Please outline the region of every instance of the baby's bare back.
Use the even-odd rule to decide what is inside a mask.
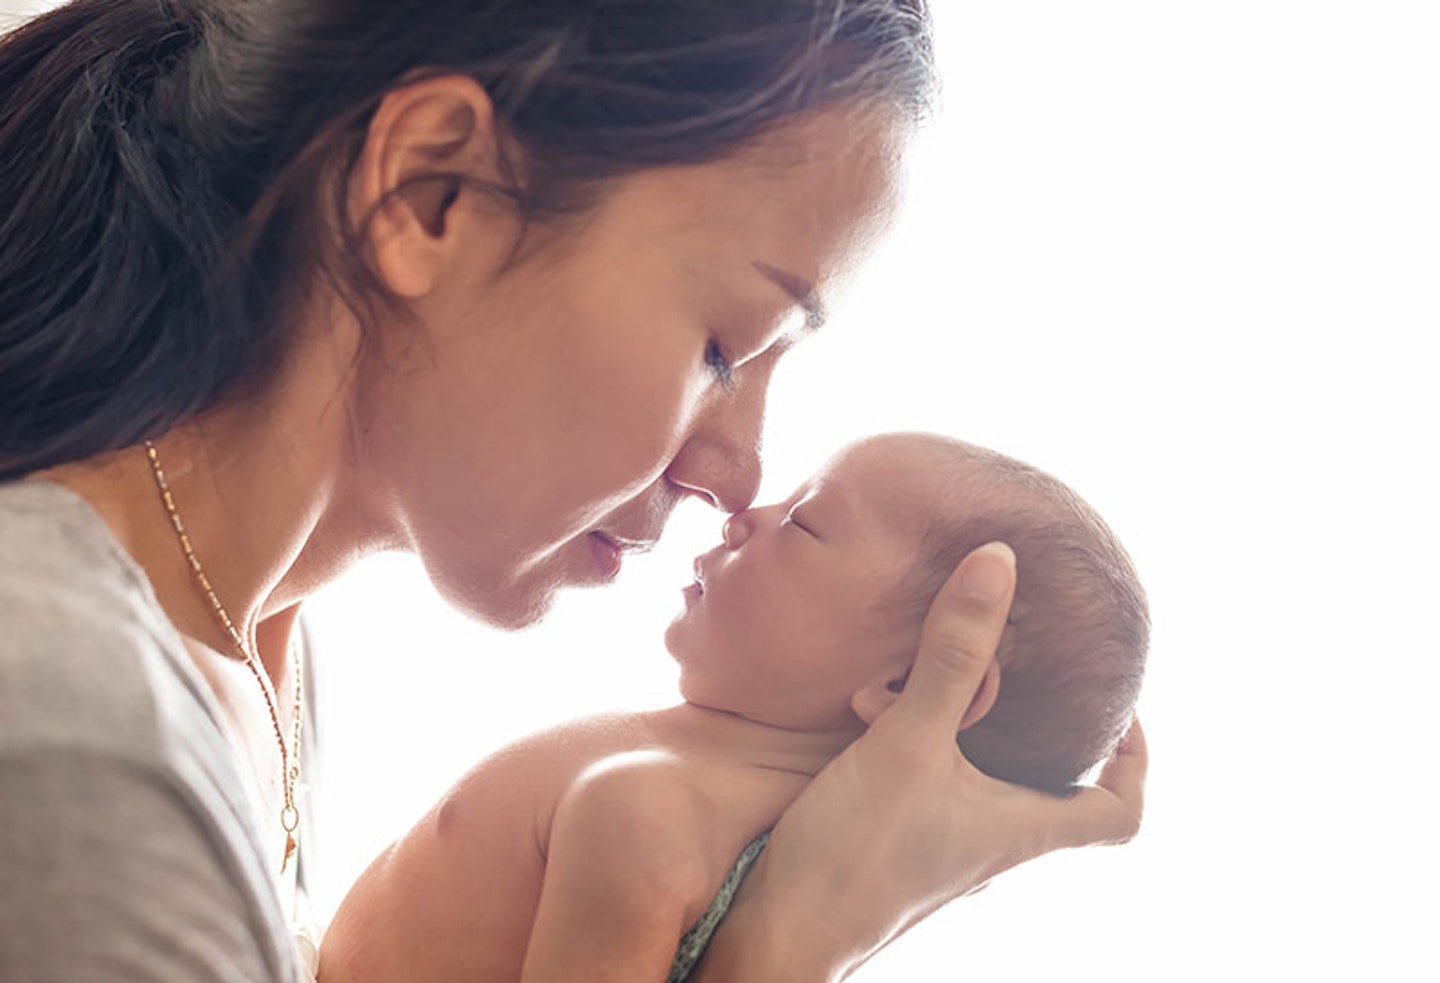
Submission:
[[[322,983],[448,983],[519,980],[545,883],[546,865],[557,807],[582,795],[603,796],[599,807],[616,814],[614,820],[644,838],[646,849],[688,858],[675,866],[675,883],[655,903],[684,906],[677,923],[687,927],[704,912],[744,845],[771,826],[808,778],[756,767],[713,745],[704,724],[707,711],[682,706],[652,713],[617,715],[575,722],[517,742],[478,763],[414,827],[373,861],[348,894],[323,940],[320,974]]]

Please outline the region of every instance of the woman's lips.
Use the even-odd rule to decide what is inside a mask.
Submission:
[[[598,571],[604,580],[613,580],[619,574],[623,563],[623,552],[620,546],[601,533],[593,531],[590,535],[592,555]]]
[[[626,553],[643,553],[652,550],[657,543],[658,531],[653,535],[642,534],[637,538],[600,530],[595,530],[589,533],[592,554],[598,571],[603,579],[612,580],[618,575],[623,564],[623,558]]]

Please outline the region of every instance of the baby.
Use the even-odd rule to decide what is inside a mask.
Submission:
[[[1111,752],[1130,721],[1147,651],[1148,617],[1144,595],[1125,552],[1094,512],[1058,481],[1022,463],[957,441],[918,433],[873,437],[846,448],[787,500],[734,515],[724,526],[723,544],[701,556],[665,643],[679,664],[682,704],[662,711],[612,716],[569,724],[518,742],[478,763],[419,823],[374,862],[348,894],[323,943],[321,983],[460,983],[464,981],[680,981],[688,975],[769,829],[813,776],[856,738],[903,687],[929,603],[964,554],[986,542],[1003,539],[1016,551],[1018,579],[1014,605],[998,654],[999,686],[983,687],[957,739],[967,757],[990,775],[1060,793]]]

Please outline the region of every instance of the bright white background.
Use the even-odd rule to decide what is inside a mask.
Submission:
[[[1243,980],[1440,978],[1436,771],[1437,611],[1437,328],[1440,324],[1440,13],[1431,3],[1254,0],[977,3],[937,0],[938,44],[947,87],[944,110],[916,146],[904,218],[825,330],[776,375],[762,498],[783,494],[832,449],[858,434],[901,427],[946,431],[1023,457],[1064,477],[1104,513],[1131,550],[1150,593],[1156,630],[1142,710],[1154,754],[1145,830],[1132,846],[1046,857],[947,909],[875,961],[859,979]],[[696,505],[679,513],[661,550],[632,564],[611,590],[566,596],[542,628],[510,637],[465,622],[435,599],[413,561],[377,559],[314,601],[311,614],[323,653],[328,753],[320,801],[322,907],[334,906],[349,879],[477,757],[512,737],[586,711],[661,705],[673,698],[673,674],[659,642],[694,554],[713,544],[720,518]]]

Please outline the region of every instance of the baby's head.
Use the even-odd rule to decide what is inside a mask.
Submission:
[[[681,691],[688,701],[790,729],[843,731],[863,726],[852,707],[894,699],[914,659],[924,616],[939,589],[965,554],[988,541],[1004,540],[1017,556],[1017,591],[998,657],[1001,685],[992,707],[959,735],[960,746],[976,765],[994,776],[1044,789],[1061,791],[1112,750],[1128,724],[1138,692],[1148,641],[1148,614],[1143,591],[1123,548],[1093,510],[1056,479],[1013,459],[948,438],[923,434],[889,434],[847,446],[787,500],[737,514],[726,523],[724,544],[699,558],[685,608],[667,632],[667,643],[681,667]]]

